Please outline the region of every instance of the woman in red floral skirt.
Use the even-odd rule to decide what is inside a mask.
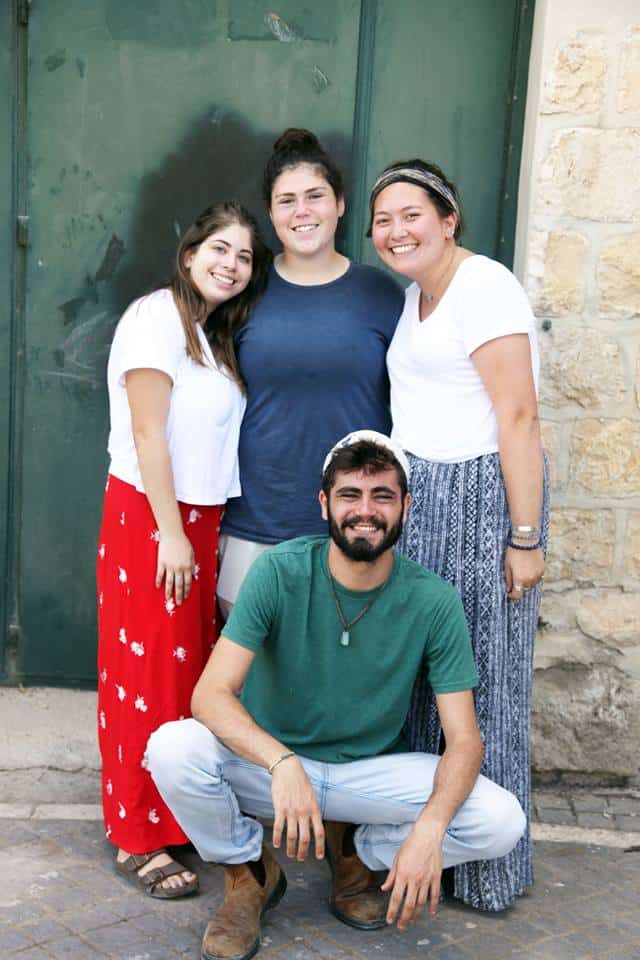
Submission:
[[[163,722],[189,715],[191,694],[217,636],[215,605],[218,533],[226,499],[240,494],[237,455],[238,434],[245,403],[233,345],[234,332],[244,323],[264,284],[270,258],[253,219],[236,201],[208,207],[187,230],[178,248],[173,282],[129,305],[116,330],[107,367],[110,410],[109,467],[97,561],[98,615],[98,732],[103,765],[103,804],[106,835],[118,849],[115,868],[153,897],[169,899],[196,892],[199,880],[167,854],[166,846],[187,843],[187,838],[158,794],[145,766],[147,737]]]

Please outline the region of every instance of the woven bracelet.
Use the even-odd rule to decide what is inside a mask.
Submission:
[[[525,545],[514,543],[510,537],[507,542],[507,546],[514,549],[519,550],[529,551],[539,549],[542,545],[540,541],[534,544],[529,545]]]

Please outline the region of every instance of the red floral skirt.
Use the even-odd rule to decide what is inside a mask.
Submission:
[[[219,529],[224,507],[179,504],[184,529],[196,554],[191,596],[178,607],[173,600],[165,601],[164,586],[155,588],[158,536],[155,520],[146,496],[114,476],[108,476],[97,557],[98,628],[98,730],[102,764],[102,793],[106,837],[129,853],[145,853],[164,846],[186,843],[187,838],[162,800],[146,768],[145,751],[149,735],[163,723],[190,716],[190,697],[218,635],[215,604]]]

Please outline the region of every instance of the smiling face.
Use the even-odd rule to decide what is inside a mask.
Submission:
[[[393,546],[399,538],[408,507],[409,497],[403,497],[396,469],[394,467],[373,473],[362,471],[338,471],[328,497],[321,490],[320,497],[323,518],[328,520],[330,537],[346,557],[354,561],[372,562]]]
[[[344,212],[344,199],[336,196],[330,184],[313,165],[304,163],[286,169],[275,179],[271,196],[270,215],[275,230],[285,252],[299,256],[310,257],[335,247],[335,234],[339,220]]]
[[[455,213],[442,218],[427,192],[422,187],[406,182],[396,182],[382,190],[375,200],[372,225],[372,239],[377,252],[383,262],[399,273],[417,281],[437,269],[445,254],[455,242],[453,238],[456,222]]]
[[[184,266],[189,271],[191,279],[211,310],[223,302],[241,293],[247,286],[251,278],[253,262],[252,241],[251,234],[248,228],[237,223],[233,223],[209,235],[198,247],[187,250],[184,257]]]

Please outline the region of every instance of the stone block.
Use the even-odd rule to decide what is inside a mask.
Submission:
[[[600,314],[624,318],[640,317],[640,232],[611,238],[603,247],[598,266],[598,295]]]
[[[547,582],[563,580],[598,580],[608,577],[612,566],[614,554],[615,520],[613,510],[596,510],[561,508],[551,510],[548,551],[545,574]]]
[[[556,490],[560,484],[559,469],[559,460],[561,449],[561,425],[548,420],[541,420],[541,435],[543,448],[546,454],[549,468],[549,482],[551,490]]]
[[[581,602],[576,611],[577,624],[583,633],[618,649],[626,647],[640,646],[640,593],[624,593],[618,590],[595,590],[590,592],[585,591]]]
[[[637,744],[640,738],[640,698],[638,688],[624,672],[614,665],[595,665],[566,664],[535,671],[532,720],[533,765],[536,771],[555,771],[605,774],[619,776],[635,776],[638,770]]]
[[[589,829],[615,829],[615,825],[613,819],[605,816],[601,813],[584,812],[577,814],[576,818],[578,826]]]
[[[627,38],[623,46],[620,62],[620,70],[617,101],[617,108],[619,112],[640,112],[640,26],[634,26],[629,29]]]
[[[640,489],[640,423],[624,418],[617,420],[582,420],[575,423],[570,446],[570,483],[578,490],[594,496],[626,497],[639,495]]]
[[[576,794],[572,797],[572,804],[576,813],[597,813],[601,815],[608,810],[608,802],[606,797],[588,793]]]
[[[568,796],[548,792],[545,790],[535,790],[533,796],[537,807],[541,809],[571,810]]]
[[[570,670],[577,666],[588,668],[596,664],[608,664],[615,662],[616,654],[600,643],[580,634],[577,628],[563,632],[553,629],[544,618],[544,611],[541,618],[541,626],[537,636],[534,654],[534,666],[536,670],[545,670],[555,667]],[[568,617],[575,619],[575,612],[568,609]]]
[[[548,824],[567,826],[574,826],[576,823],[576,816],[568,809],[562,810],[537,806],[537,821]]]
[[[624,574],[629,577],[640,579],[640,512],[634,511],[627,514],[626,529],[624,539]]]
[[[558,130],[552,139],[547,156],[541,166],[538,188],[538,207],[542,212],[604,222],[632,222],[640,217],[640,128],[633,127],[609,129],[583,127]]]
[[[541,112],[545,114],[566,113],[593,113],[599,111],[602,106],[605,93],[608,65],[603,34],[581,32],[564,43],[556,51],[553,65],[546,79]]]
[[[540,338],[541,368],[540,401],[553,407],[573,402],[587,409],[623,402],[627,394],[627,380],[623,355],[617,341],[596,330],[582,327],[566,327],[552,330]]]
[[[637,817],[638,828],[640,829],[640,799],[629,795],[623,796],[612,796],[608,798],[609,809],[615,814],[622,814]]]
[[[580,313],[584,304],[585,261],[589,248],[589,241],[582,234],[551,231],[544,237],[544,249],[542,261],[542,273],[536,298],[536,313],[556,316],[568,313]]]
[[[640,817],[633,815],[616,815],[614,819],[618,829],[625,832],[640,833]],[[640,937],[640,928],[638,934]]]

